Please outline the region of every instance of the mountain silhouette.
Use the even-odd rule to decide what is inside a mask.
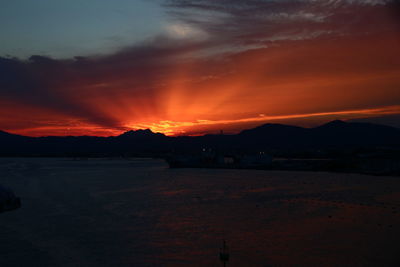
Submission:
[[[311,129],[313,140],[321,145],[325,144],[334,145],[392,145],[400,143],[399,137],[400,129],[388,126],[368,123],[348,123],[337,120],[315,128]]]
[[[140,130],[133,131],[135,130],[128,131],[118,136],[118,138],[130,138],[141,139],[156,138],[160,138],[165,137],[165,135],[160,133],[155,133],[153,132],[149,129],[143,129],[145,130],[140,129]]]
[[[237,134],[229,135],[216,135],[168,137],[161,133],[155,133],[148,129],[144,130],[128,131],[118,136],[110,137],[80,136],[57,137],[53,136],[45,137],[28,137],[0,131],[0,156],[68,156],[91,155],[103,156],[126,155],[140,156],[155,155],[172,152],[195,152],[206,148],[210,148],[223,151],[249,151],[270,150],[295,151],[329,149],[342,149],[375,148],[379,147],[400,148],[400,129],[388,126],[366,123],[346,122],[337,120],[314,128],[304,128],[296,126],[277,124],[265,124],[255,128],[244,130]]]

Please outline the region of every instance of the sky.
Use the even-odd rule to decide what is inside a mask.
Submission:
[[[0,50],[1,55],[17,56],[21,58],[28,58],[32,55],[39,55],[65,59],[83,55],[90,56],[114,52],[117,50],[143,40],[159,33],[165,19],[165,15],[160,5],[152,1],[132,0],[113,1],[105,0],[87,0],[83,1],[77,0],[13,0],[0,0],[0,31],[2,35],[2,42]]]
[[[221,132],[232,133],[266,123],[282,123],[311,127],[336,119],[381,123],[400,127],[400,2],[393,0],[143,0],[67,0],[13,0],[0,0],[0,129],[8,132],[32,136],[65,135],[89,135],[108,136],[121,134],[125,131],[146,128],[169,135],[196,135]]]

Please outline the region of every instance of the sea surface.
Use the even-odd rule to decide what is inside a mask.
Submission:
[[[22,199],[22,207],[18,210],[0,214],[0,267],[17,266],[85,266],[222,266],[218,256],[224,239],[228,243],[230,256],[229,266],[400,266],[400,177],[382,177],[353,174],[244,170],[200,169],[169,169],[165,161],[149,159],[80,159],[54,158],[0,158],[0,184],[11,188]]]

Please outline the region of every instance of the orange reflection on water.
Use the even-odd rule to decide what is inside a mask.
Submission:
[[[400,233],[398,207],[394,202],[381,203],[374,201],[375,197],[384,196],[389,185],[392,190],[398,192],[400,188],[395,178],[384,177],[384,184],[373,177],[359,175],[337,174],[243,171],[215,171],[205,170],[196,172],[191,179],[187,179],[176,171],[175,179],[162,182],[159,194],[163,203],[169,203],[162,212],[156,228],[151,236],[152,244],[161,254],[150,262],[171,266],[219,266],[218,254],[223,239],[227,240],[231,255],[229,266],[339,266],[390,265],[397,261],[396,236]],[[360,181],[366,183],[360,186]]]

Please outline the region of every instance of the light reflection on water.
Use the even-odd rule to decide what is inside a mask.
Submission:
[[[217,257],[224,238],[229,245],[231,257],[228,266],[389,266],[396,263],[399,226],[400,183],[397,178],[342,174],[293,172],[277,172],[242,170],[168,169],[164,162],[156,160],[101,160],[75,161],[67,159],[0,159],[1,183],[11,187],[23,199],[23,206],[20,210],[1,215],[0,228],[8,245],[1,247],[0,265],[5,266],[17,263],[23,264],[29,258],[39,266],[74,266],[78,264],[82,266],[221,266]],[[28,255],[25,260],[21,255]]]

